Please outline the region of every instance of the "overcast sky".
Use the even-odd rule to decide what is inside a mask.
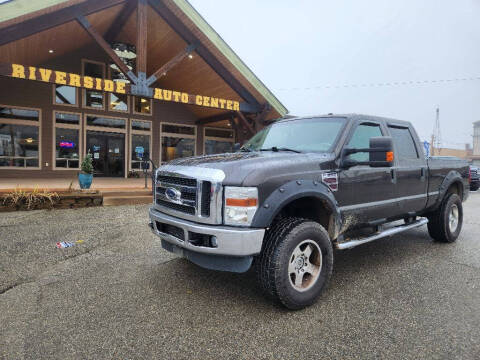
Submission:
[[[441,132],[444,146],[462,148],[465,142],[471,143],[473,131],[472,122],[480,119],[480,0],[363,0],[295,0],[190,0],[190,2],[289,110],[291,114],[304,115],[353,112],[392,117],[412,121],[423,140],[430,140],[434,125],[436,106],[440,107]],[[414,81],[414,84],[391,86],[358,86],[364,84],[381,84]],[[437,80],[473,78],[477,80],[441,82]],[[426,79],[438,82],[423,83]]]

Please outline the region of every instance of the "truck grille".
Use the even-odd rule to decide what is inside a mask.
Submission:
[[[210,216],[211,187],[211,183],[207,181],[198,181],[192,178],[170,176],[158,174],[156,184],[156,204],[165,208],[190,215],[197,215]]]

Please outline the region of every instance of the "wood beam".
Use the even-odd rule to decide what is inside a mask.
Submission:
[[[197,125],[205,125],[207,124],[225,120],[231,120],[233,115],[236,114],[233,112],[228,112],[220,114],[211,116],[199,119],[196,122]]]
[[[196,46],[195,44],[191,44],[184,49],[184,50],[179,53],[168,62],[165,64],[147,79],[147,87],[154,83],[163,76],[175,66],[178,64],[195,50]]]
[[[136,62],[137,76],[142,79],[141,73],[146,74],[147,66],[147,0],[137,0],[137,40],[136,49],[137,55]]]
[[[250,132],[253,136],[256,132],[254,128],[253,128],[246,118],[242,112],[236,112],[239,119],[241,120],[244,125]]]
[[[111,47],[95,29],[91,25],[84,15],[80,15],[75,18],[78,22],[88,33],[105,52],[117,66],[124,75],[126,75],[131,82],[135,83],[137,82],[137,78],[133,73],[127,66],[118,56]]]
[[[133,13],[136,8],[136,2],[129,0],[125,5],[118,16],[113,22],[110,27],[105,34],[104,38],[110,42],[115,40],[117,36],[122,30],[130,17]]]
[[[255,113],[261,111],[261,106],[256,99],[226,68],[199,40],[177,16],[160,0],[149,0],[151,7],[166,21],[168,25],[188,43],[192,44],[193,43],[198,44],[196,52],[226,83],[229,86],[243,99],[250,105],[251,112]]]
[[[0,46],[29,36],[39,32],[44,31],[71,21],[75,20],[78,15],[82,15],[86,16],[92,13],[100,11],[119,4],[125,3],[125,0],[89,0],[84,2],[54,11],[50,13],[43,15],[14,24],[0,30]]]

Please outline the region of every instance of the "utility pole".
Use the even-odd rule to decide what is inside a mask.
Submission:
[[[441,134],[440,124],[439,111],[439,107],[437,107],[436,110],[436,118],[432,136],[432,156],[434,155],[440,155],[440,149],[442,145]],[[435,148],[436,149],[438,149],[438,154],[436,154]]]

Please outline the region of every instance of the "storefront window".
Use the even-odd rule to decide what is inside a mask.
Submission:
[[[161,162],[167,162],[177,158],[181,158],[193,156],[195,155],[196,141],[196,128],[192,126],[183,126],[168,124],[162,124],[162,134],[161,141],[162,151]]]
[[[151,121],[131,120],[131,170],[143,170],[141,164],[142,160],[144,156],[150,159],[151,133]],[[149,170],[151,165],[149,164]]]
[[[54,160],[55,168],[62,169],[79,169],[80,165],[80,118],[80,114],[72,113],[55,112],[55,158]]]
[[[79,130],[76,129],[58,128],[56,130],[56,167],[61,168],[72,168],[79,169]]]
[[[18,167],[22,168],[33,167],[39,167],[39,130],[38,126],[9,124],[1,123],[0,119],[0,167]]]
[[[25,109],[1,106],[0,109],[0,167],[29,168],[37,168],[41,165],[39,159],[40,155],[39,133],[40,115],[38,110]]]
[[[141,163],[144,156],[150,159],[150,135],[144,135],[132,134],[131,158],[131,166],[132,170],[142,170]]]
[[[68,105],[73,105],[73,106],[77,105],[77,89],[74,87],[62,85],[54,85],[55,97],[55,104]]]
[[[151,115],[152,102],[151,99],[140,97],[134,97],[134,112],[140,114],[147,115]]]
[[[116,111],[128,112],[128,95],[112,93],[110,93],[109,96],[110,101],[109,102],[109,110]]]
[[[233,151],[234,139],[234,134],[233,130],[228,129],[206,128],[204,130],[204,144],[205,154],[209,155],[211,154],[215,154],[231,152]]]

